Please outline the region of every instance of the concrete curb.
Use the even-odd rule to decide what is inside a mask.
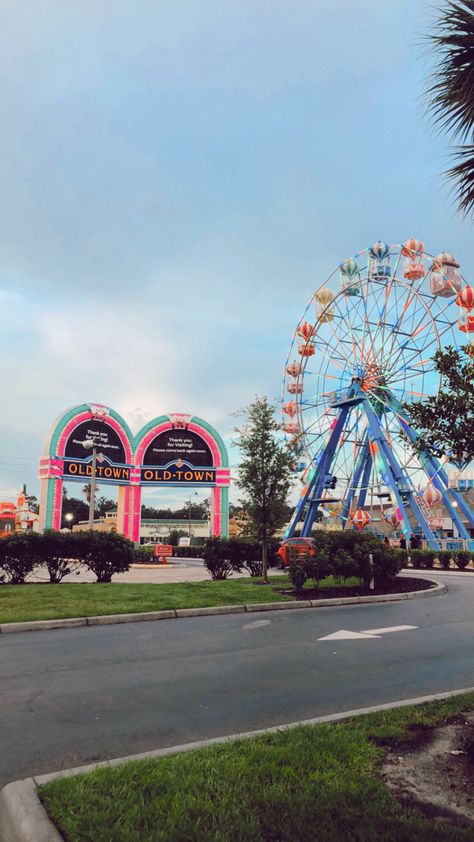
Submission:
[[[239,733],[151,751],[29,778],[7,784],[0,792],[0,842],[65,842],[49,818],[38,797],[36,787],[63,777],[68,777],[79,774],[87,774],[99,768],[113,768],[128,762],[147,759],[153,759],[203,748],[209,746],[281,732],[303,726],[341,722],[354,717],[407,706],[413,706],[474,692],[473,687],[408,699],[337,713],[252,731]]]
[[[7,784],[0,792],[0,842],[65,842],[49,818],[38,797],[35,781],[31,778]]]
[[[448,590],[445,584],[437,583],[434,588],[421,591],[375,596],[350,597],[288,602],[278,602],[260,603],[245,605],[228,605],[197,608],[175,609],[148,612],[95,616],[83,618],[73,618],[0,624],[0,634],[6,634],[18,632],[35,631],[91,626],[173,619],[204,616],[271,611],[288,610],[350,605],[381,603],[433,597],[444,593]]]

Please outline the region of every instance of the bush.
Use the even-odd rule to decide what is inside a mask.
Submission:
[[[145,546],[134,547],[133,564],[151,564],[154,560],[153,551],[153,547]]]
[[[318,530],[314,540],[315,555],[294,556],[290,565],[289,575],[295,587],[303,587],[296,584],[303,580],[313,579],[316,587],[328,576],[333,576],[340,585],[349,578],[356,577],[368,587],[372,574],[369,555],[372,555],[373,565],[373,573],[376,587],[385,586],[395,577],[403,565],[405,556],[398,551],[385,544],[372,534],[362,534],[350,530],[338,532],[326,532]]]
[[[297,556],[294,550],[290,549],[289,554],[290,560],[290,564],[288,572],[290,580],[297,591],[301,591],[302,590],[307,579],[306,566],[305,562],[310,559],[309,553],[305,555],[301,555]]]
[[[203,558],[204,546],[200,547],[173,547],[173,556],[180,558]]]
[[[77,560],[77,552],[76,548],[77,544],[76,537],[77,533],[65,532],[61,532],[53,530],[45,530],[43,534],[38,536],[39,540],[39,544],[38,548],[41,566],[46,568],[49,575],[49,579],[50,583],[60,583],[65,576],[76,571],[80,564]]]
[[[448,571],[452,555],[451,551],[438,551],[434,554],[440,562],[443,569]]]
[[[240,570],[242,566],[236,539],[231,539],[227,540],[218,537],[214,537],[207,540],[204,549],[203,557],[205,565],[213,580],[225,580],[234,570]]]
[[[417,569],[423,569],[423,550],[417,549],[410,549],[410,556],[413,567]]]
[[[73,533],[76,544],[77,555],[80,559],[97,577],[97,582],[104,583],[109,583],[115,573],[127,571],[134,558],[135,549],[133,543],[123,536],[113,532],[107,533],[92,531]]]
[[[27,576],[41,563],[41,536],[33,532],[19,532],[0,540],[0,582],[7,584],[24,584]]]
[[[458,551],[455,557],[455,561],[459,570],[464,570],[469,562],[472,556],[471,552],[465,551]]]

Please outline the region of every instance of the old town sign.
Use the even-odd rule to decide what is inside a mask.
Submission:
[[[210,447],[199,434],[178,428],[159,433],[149,444],[144,454],[141,470],[141,483],[169,483],[173,484],[190,483],[216,483],[216,472],[213,466],[213,459]]]

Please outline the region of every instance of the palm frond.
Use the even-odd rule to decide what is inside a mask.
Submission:
[[[451,0],[441,13],[434,32],[429,35],[428,39],[434,52],[441,56],[432,78],[432,83],[427,90],[429,102],[428,110],[432,112],[435,122],[440,128],[450,131],[464,141],[471,133],[474,126],[474,0]]]
[[[460,162],[447,171],[447,175],[453,178],[457,185],[455,190],[459,208],[464,214],[469,214],[474,212],[474,145],[467,145],[457,148],[456,156]]]

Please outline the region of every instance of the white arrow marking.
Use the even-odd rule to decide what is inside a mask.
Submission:
[[[361,632],[355,632],[347,630],[340,630],[334,633],[318,639],[319,641],[326,640],[362,639],[378,639],[382,634],[403,631],[416,629],[416,626],[403,625],[399,626],[365,630]]]
[[[323,637],[318,639],[319,641],[326,640],[333,640],[356,639],[376,639],[378,636],[364,633],[360,633],[346,630],[341,630],[334,633]]]
[[[246,630],[259,628],[270,624],[272,622],[269,620],[258,620],[260,621],[255,621],[247,624],[243,626],[243,629]]]
[[[388,627],[376,629],[365,630],[361,633],[371,635],[378,635],[388,633],[417,629],[419,627],[408,625],[399,625],[401,626]]]

